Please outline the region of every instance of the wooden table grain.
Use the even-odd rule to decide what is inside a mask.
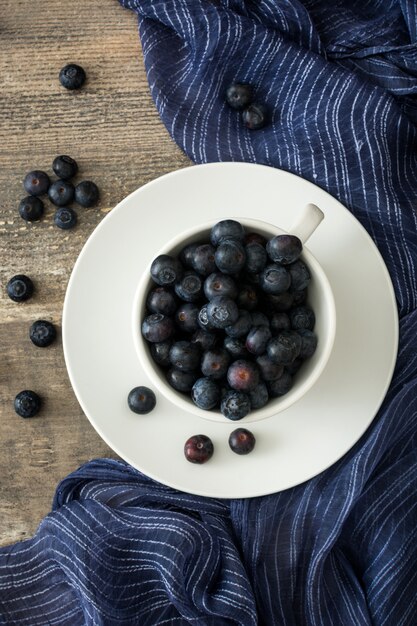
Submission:
[[[136,16],[120,6],[117,0],[41,0],[35,4],[29,0],[0,0],[0,347],[0,546],[30,537],[50,508],[57,482],[91,458],[116,456],[97,435],[82,412],[71,387],[65,367],[60,330],[63,303],[68,280],[76,258],[88,237],[109,210],[134,189],[167,172],[189,165],[189,161],[173,142],[159,118],[149,92],[137,30]],[[26,195],[22,186],[23,176],[32,169],[43,169],[52,175],[51,163],[57,154],[69,154],[78,161],[80,170],[76,180],[93,179],[101,190],[101,200],[98,208],[78,209],[79,223],[73,231],[62,231],[53,224],[54,207],[47,200],[45,216],[39,222],[27,223],[20,218],[17,209],[20,199]],[[14,414],[13,397],[23,389],[32,389],[42,396],[45,404],[37,417],[25,420]],[[19,273],[29,274],[36,286],[32,300],[17,305],[6,296],[5,287],[10,277]],[[37,319],[49,319],[58,327],[58,340],[48,348],[37,348],[29,340],[29,326]],[[88,79],[82,90],[70,92],[62,88],[58,80],[59,69],[69,62],[79,63],[86,71]]]

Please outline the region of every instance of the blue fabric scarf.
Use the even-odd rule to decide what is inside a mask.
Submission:
[[[261,498],[227,501],[191,496],[157,484],[121,462],[101,460],[91,462],[64,480],[57,490],[52,512],[41,524],[34,539],[0,550],[0,624],[17,625],[160,625],[165,624],[299,626],[414,626],[417,622],[417,226],[416,213],[417,201],[417,4],[412,0],[120,0],[124,6],[137,12],[149,84],[158,111],[172,137],[195,162],[238,160],[262,163],[294,172],[323,187],[349,208],[369,232],[384,257],[393,281],[400,315],[400,349],[393,381],[380,411],[365,435],[336,465],[306,483],[280,493]],[[224,104],[224,88],[233,80],[251,82],[272,113],[271,123],[259,132],[243,130],[238,115]]]

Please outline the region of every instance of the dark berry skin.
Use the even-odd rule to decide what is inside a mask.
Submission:
[[[66,230],[72,229],[76,226],[78,218],[76,212],[72,208],[68,207],[59,207],[55,213],[54,217],[54,221],[55,225],[61,229]]]
[[[229,239],[221,242],[218,246],[215,253],[215,264],[220,271],[226,274],[237,274],[243,269],[246,259],[246,255],[244,247],[239,241]]]
[[[250,357],[250,354],[246,348],[244,339],[240,338],[236,338],[225,336],[223,345],[230,354],[233,359],[245,359]]]
[[[285,291],[280,294],[266,294],[263,299],[263,307],[266,313],[271,315],[276,312],[288,311],[293,304],[294,299],[292,293],[289,291]]]
[[[243,309],[239,309],[238,312],[239,316],[235,323],[225,328],[225,331],[228,336],[234,338],[246,337],[252,325],[252,321],[251,314],[247,311]]]
[[[151,354],[153,361],[162,367],[168,367],[171,365],[169,357],[169,352],[172,344],[170,340],[167,341],[152,343],[150,347]]]
[[[19,204],[19,211],[20,217],[26,221],[30,222],[39,220],[42,216],[44,212],[44,205],[41,199],[37,197],[33,196],[28,196],[22,200]]]
[[[307,288],[306,288],[302,290],[294,290],[291,288],[289,293],[290,293],[293,299],[293,303],[292,304],[294,307],[304,305],[307,299]]]
[[[240,291],[236,300],[238,307],[245,310],[250,311],[254,310],[258,305],[259,298],[257,290],[253,286],[249,285],[243,285]]]
[[[210,300],[217,296],[225,296],[234,299],[238,296],[238,288],[234,279],[230,276],[218,272],[214,272],[207,277],[204,283],[204,293],[207,299]]]
[[[261,377],[263,381],[269,381],[274,380],[278,378],[282,375],[284,370],[284,366],[280,364],[275,363],[269,358],[267,354],[264,354],[257,357],[256,362],[259,368]]]
[[[14,402],[14,408],[16,413],[20,416],[24,418],[29,418],[33,417],[39,413],[41,406],[41,399],[39,395],[34,392],[30,390],[23,390],[16,395]]]
[[[141,329],[143,337],[149,342],[153,343],[157,343],[165,341],[171,337],[174,333],[174,323],[172,319],[159,313],[148,315],[143,321]]]
[[[79,89],[84,83],[86,79],[86,75],[84,69],[80,66],[76,64],[68,64],[61,69],[59,73],[59,80],[62,86],[68,90],[72,90]]]
[[[236,428],[230,435],[228,441],[230,447],[232,451],[239,455],[244,455],[248,454],[253,451],[255,446],[256,440],[252,432],[246,429],[242,428]]]
[[[57,177],[61,179],[69,179],[75,176],[78,170],[78,165],[74,159],[66,155],[60,155],[55,158],[52,164],[52,168]]]
[[[267,252],[272,261],[280,264],[287,265],[296,261],[302,253],[302,243],[300,239],[293,235],[284,234],[282,235],[278,235],[269,240],[266,246]]]
[[[291,283],[291,278],[289,273],[283,266],[276,264],[271,264],[266,266],[260,275],[260,285],[263,291],[270,294],[279,294],[287,291]]]
[[[195,343],[199,346],[202,351],[210,350],[214,348],[218,344],[219,340],[218,334],[212,332],[206,331],[200,328],[194,332],[191,338],[191,342]]]
[[[267,386],[269,394],[272,398],[281,396],[287,393],[291,389],[292,385],[292,377],[288,371],[285,369],[283,375],[279,378],[275,380],[268,382]]]
[[[207,306],[207,314],[210,325],[211,324],[216,328],[223,329],[235,323],[239,317],[238,308],[235,302],[230,298],[220,296],[212,299]]]
[[[231,420],[239,420],[245,417],[251,411],[251,405],[249,396],[245,393],[240,391],[233,390],[226,393],[221,402],[221,412],[223,416]]]
[[[250,314],[252,322],[252,326],[269,326],[270,322],[267,316],[263,313],[259,311],[254,311]]]
[[[203,290],[203,284],[200,276],[197,273],[190,271],[185,272],[180,281],[175,284],[175,292],[177,296],[186,302],[195,302],[202,298]]]
[[[201,354],[200,349],[198,345],[189,341],[182,340],[173,343],[170,350],[169,357],[172,365],[177,368],[183,371],[191,372],[195,370],[199,367]]]
[[[260,382],[255,389],[249,392],[249,397],[251,404],[252,410],[263,408],[268,403],[269,399],[269,395],[267,387],[264,382]]]
[[[79,183],[75,188],[74,196],[75,198],[75,202],[81,206],[87,208],[91,207],[97,204],[99,197],[99,190],[96,184],[92,181],[87,180]]]
[[[174,317],[177,328],[182,331],[188,333],[192,333],[196,331],[199,327],[198,320],[199,310],[199,306],[193,303],[184,303],[179,306]]]
[[[192,258],[192,266],[195,271],[199,274],[203,276],[207,276],[211,274],[217,270],[215,262],[215,249],[212,245],[208,244],[203,244],[198,246],[194,251]]]
[[[227,374],[227,381],[231,388],[238,391],[248,392],[254,389],[259,384],[259,371],[255,363],[242,359],[233,362],[228,369]]]
[[[171,387],[178,391],[182,393],[187,393],[191,392],[192,388],[198,377],[198,373],[194,372],[185,372],[177,368],[172,367],[167,372],[167,381]]]
[[[215,380],[219,380],[226,376],[226,375],[231,359],[230,355],[225,348],[216,348],[218,349],[209,350],[203,353],[201,364],[201,371],[204,376]]]
[[[310,358],[314,353],[317,347],[318,339],[314,332],[308,329],[302,329],[297,332],[301,338],[301,343],[300,358],[303,359]]]
[[[16,275],[11,278],[7,284],[7,293],[10,299],[16,302],[22,302],[28,300],[32,296],[34,288],[33,283],[31,279],[25,275]]]
[[[229,219],[227,220],[223,220],[217,223],[212,227],[210,235],[210,239],[213,246],[217,247],[221,243],[226,240],[235,240],[243,243],[245,236],[244,228],[238,221]]]
[[[290,364],[286,366],[285,365],[285,370],[292,376],[293,376],[298,372],[304,361],[300,352],[300,357],[298,357]],[[307,332],[312,332],[310,331],[304,331]]]
[[[192,401],[200,408],[204,410],[210,410],[216,407],[220,401],[220,388],[218,384],[211,379],[204,377],[197,380],[192,387],[191,396]]]
[[[245,127],[251,130],[257,130],[262,128],[266,125],[268,118],[268,112],[266,108],[263,104],[258,103],[254,103],[245,108],[242,112],[242,120]]]
[[[267,354],[272,361],[278,364],[286,365],[290,363],[299,356],[301,348],[301,337],[296,331],[281,331],[278,335],[269,341],[267,347]]]
[[[210,320],[208,316],[208,304],[205,304],[200,310],[198,316],[197,322],[201,329],[206,330],[213,330],[214,326]]]
[[[254,326],[250,331],[247,336],[245,345],[249,352],[255,355],[261,355],[265,353],[267,344],[272,337],[271,331],[268,326]]]
[[[189,244],[182,249],[179,255],[179,259],[184,266],[192,270],[192,261],[195,251],[200,244],[201,243],[192,243],[194,244]]]
[[[236,110],[242,110],[253,102],[254,96],[254,92],[253,88],[250,84],[244,83],[233,83],[226,89],[226,101],[228,105],[232,108]]]
[[[59,206],[65,206],[69,204],[73,201],[74,195],[74,188],[73,184],[68,181],[62,180],[57,180],[51,184],[48,190],[48,196],[50,200],[54,205]]]
[[[38,347],[46,347],[50,345],[55,341],[56,337],[56,330],[52,323],[48,321],[44,320],[36,320],[31,326],[29,332],[29,336],[32,343]]]
[[[267,263],[267,254],[264,246],[256,242],[253,242],[246,245],[245,248],[246,257],[245,270],[251,273],[257,274],[262,271],[265,267]]]
[[[146,302],[146,307],[149,312],[154,313],[160,313],[164,315],[170,316],[174,314],[177,308],[177,302],[174,295],[170,289],[163,287],[157,287],[149,291]]]
[[[128,405],[131,410],[135,413],[140,414],[146,414],[152,411],[156,404],[156,398],[154,392],[146,386],[139,386],[132,389],[128,395]]]
[[[245,237],[245,244],[247,245],[255,242],[265,247],[267,243],[267,239],[263,236],[261,234],[254,232],[250,232],[252,233],[248,233]]]
[[[187,440],[184,446],[184,454],[187,461],[197,464],[204,464],[213,456],[214,449],[213,443],[209,437],[199,434],[201,435],[194,435]]]
[[[294,291],[300,291],[305,289],[308,285],[310,281],[311,277],[309,270],[305,263],[299,259],[293,263],[287,266],[291,279],[291,289]]]
[[[150,273],[154,282],[160,286],[172,286],[178,281],[179,281],[183,274],[183,269],[181,263],[175,258],[169,255],[163,254],[154,259],[151,265]]]
[[[270,325],[272,332],[276,334],[283,330],[290,330],[291,326],[290,318],[287,313],[283,312],[275,312],[271,317],[270,321]]]
[[[25,177],[23,183],[24,188],[27,193],[33,196],[38,196],[44,194],[48,191],[50,185],[50,181],[49,177],[44,171],[35,170],[28,173]]]
[[[315,316],[314,312],[310,307],[306,306],[301,306],[293,308],[289,313],[289,316],[291,323],[292,328],[295,330],[299,330],[304,329],[313,330],[315,323]]]

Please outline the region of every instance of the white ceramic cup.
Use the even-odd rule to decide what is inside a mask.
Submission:
[[[308,303],[315,312],[316,322],[314,330],[318,338],[317,349],[311,358],[307,359],[294,377],[293,385],[289,392],[281,397],[270,399],[265,407],[253,411],[239,422],[241,424],[261,420],[275,415],[292,405],[309,391],[319,378],[327,363],[331,353],[335,337],[336,325],[336,315],[333,295],[328,279],[319,263],[307,248],[303,247],[301,258],[307,265],[311,274],[311,280],[308,289]],[[149,346],[141,335],[141,323],[145,316],[145,307],[147,294],[154,285],[150,277],[151,260],[139,283],[133,305],[132,325],[133,339],[138,357],[145,372],[157,390],[178,407],[205,419],[229,422],[218,410],[205,411],[199,408],[193,403],[189,395],[178,392],[167,383],[163,369],[154,362],[151,356]],[[177,255],[184,246],[197,241],[209,241],[210,231],[214,223],[210,222],[196,226],[172,239],[161,249],[155,252],[155,257],[161,254]],[[298,236],[304,244],[318,226],[324,217],[323,213],[316,205],[308,204],[304,209],[300,218],[287,232]],[[236,219],[244,226],[246,232],[256,232],[269,239],[285,232],[277,226],[261,221],[249,219],[229,218]],[[137,384],[147,384],[144,380]]]

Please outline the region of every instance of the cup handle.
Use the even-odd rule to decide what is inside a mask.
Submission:
[[[316,229],[324,218],[324,213],[314,204],[310,203],[305,206],[296,222],[288,231],[289,233],[298,237],[303,244],[306,242]]]

